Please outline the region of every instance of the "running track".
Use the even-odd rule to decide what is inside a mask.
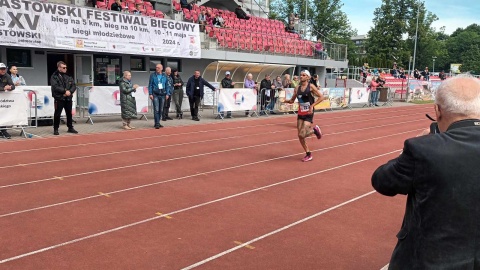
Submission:
[[[315,159],[305,164],[300,161],[304,154],[296,136],[295,116],[290,115],[241,121],[159,129],[151,129],[37,139],[0,143],[0,269],[315,269],[379,269],[388,263],[403,216],[405,197],[387,198],[373,191],[369,180],[373,170],[388,160],[398,156],[405,139],[416,135],[429,124],[423,114],[432,112],[431,105],[424,105],[316,114],[315,121],[321,125],[324,136],[321,140],[308,139]]]

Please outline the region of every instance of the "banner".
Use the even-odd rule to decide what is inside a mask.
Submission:
[[[53,118],[54,114],[54,99],[51,93],[51,86],[17,86],[15,90],[23,91],[28,99],[29,113],[30,118],[35,118],[35,103],[37,107],[37,118]],[[75,92],[72,99],[72,115],[76,115],[76,105],[77,95]],[[62,116],[65,116],[65,110],[62,111]],[[36,95],[36,104],[34,99]]]
[[[298,100],[296,99],[294,103],[290,104],[281,102],[279,107],[278,110],[282,112],[298,111]],[[284,90],[279,92],[279,98],[281,101],[284,100],[289,100],[292,98],[295,88],[285,88]]]
[[[185,58],[201,58],[201,50],[199,30],[199,25],[185,22],[155,18],[112,11],[38,1],[18,0],[0,0],[0,45],[20,47],[27,47],[61,49],[68,49],[72,50],[162,56]]]
[[[28,106],[24,95],[22,91],[14,90],[12,91],[0,92],[0,126],[28,126],[28,113],[27,115]]]
[[[112,114],[121,114],[120,97],[120,92],[119,87],[111,86],[95,86],[90,89],[88,99],[89,97],[89,105],[88,109],[89,115]],[[135,93],[136,104],[137,112],[142,114],[148,112],[148,102],[149,96],[147,87],[139,87]]]
[[[451,63],[450,68],[451,73],[457,74],[461,73],[460,69],[462,65],[463,64],[452,64]]]
[[[326,99],[328,100],[324,100],[316,106],[314,108],[315,110],[319,110],[331,108],[331,104],[330,99]],[[329,97],[329,88],[322,88],[318,90],[321,91],[324,97]]]
[[[240,111],[251,110],[255,111],[257,104],[257,90],[254,89],[242,88],[227,89],[220,89],[219,93],[218,112],[231,111]]]
[[[350,95],[350,104],[357,104],[368,103],[369,95],[369,89],[367,88],[351,88]]]
[[[345,88],[330,88],[329,91],[328,98],[329,96],[330,104],[331,108],[337,108],[346,106],[348,102],[348,97],[346,100],[346,94],[348,94],[348,90]]]

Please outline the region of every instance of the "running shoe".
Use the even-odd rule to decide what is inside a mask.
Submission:
[[[321,139],[322,135],[322,133],[319,126],[317,124],[313,129],[315,136],[316,134],[317,139]]]
[[[312,160],[313,158],[313,156],[311,155],[306,155],[302,160],[303,162],[307,162]]]

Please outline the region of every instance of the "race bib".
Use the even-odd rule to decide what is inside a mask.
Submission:
[[[299,103],[298,114],[299,115],[308,115],[310,110],[310,103],[308,102],[304,103]]]

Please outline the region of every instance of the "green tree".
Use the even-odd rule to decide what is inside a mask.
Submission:
[[[472,24],[464,29],[460,28],[453,32],[451,36],[447,39],[446,43],[446,47],[448,51],[449,59],[450,63],[455,63],[462,64],[461,71],[466,72],[471,72],[475,74],[480,74],[480,25]]]

